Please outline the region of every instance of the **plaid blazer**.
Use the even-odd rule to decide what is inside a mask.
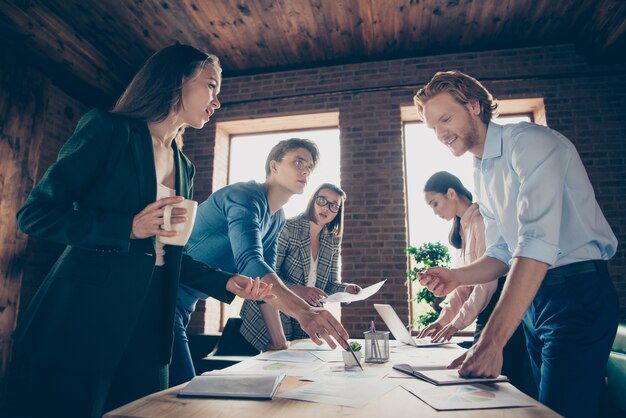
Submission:
[[[277,260],[276,271],[278,275],[288,287],[296,285],[306,286],[310,269],[311,257],[310,232],[309,222],[302,214],[288,220],[278,239]],[[320,246],[318,256],[316,287],[321,289],[329,295],[344,290],[346,286],[338,281],[338,263],[340,254],[341,238],[333,235],[325,228],[320,232]],[[250,343],[260,350],[264,350],[270,341],[269,335],[257,305],[251,301],[245,301],[241,314],[243,320],[242,333]],[[303,331],[297,321],[281,312],[281,318],[286,337],[288,341],[301,338],[308,338],[307,334]]]

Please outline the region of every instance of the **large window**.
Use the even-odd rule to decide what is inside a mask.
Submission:
[[[283,208],[287,219],[303,212],[313,192],[323,183],[331,183],[340,186],[340,161],[339,128],[328,128],[326,129],[313,129],[256,134],[231,135],[230,148],[228,183],[232,184],[237,182],[254,180],[260,183],[265,182],[265,166],[266,158],[272,147],[282,140],[295,137],[309,139],[316,143],[320,151],[320,156],[317,167],[311,174],[307,185],[302,195],[294,195]],[[238,315],[241,307],[242,300],[238,298],[230,305],[225,305],[225,318]],[[336,317],[340,318],[340,304],[331,304],[327,307]]]
[[[472,156],[469,152],[460,157],[454,157],[446,146],[442,145],[437,139],[433,130],[429,129],[421,122],[406,122],[404,126],[406,173],[407,207],[409,234],[409,245],[417,247],[427,242],[441,242],[449,247],[454,266],[457,256],[457,250],[449,244],[448,239],[451,223],[435,215],[432,209],[425,203],[423,195],[423,187],[430,176],[438,171],[447,171],[457,176],[466,187],[473,193],[473,173]],[[503,115],[496,119],[495,123],[504,124],[531,120],[531,115]],[[414,318],[423,312],[424,308],[414,304],[412,310]],[[412,288],[411,295],[417,290]]]
[[[317,168],[311,173],[307,186],[302,195],[294,195],[284,207],[286,219],[292,217],[304,211],[311,195],[320,184],[327,182],[340,185],[340,163],[339,140],[339,128],[307,130],[257,134],[235,135],[231,137],[231,144],[229,164],[228,184],[244,181],[254,180],[262,183],[265,179],[265,166],[266,158],[272,147],[281,140],[295,137],[309,139],[316,143],[320,151],[320,157]]]
[[[449,222],[444,220],[433,214],[433,210],[424,202],[423,191],[423,186],[431,175],[438,171],[447,171],[457,176],[468,189],[473,192],[473,175],[472,156],[469,152],[460,157],[454,157],[448,148],[438,141],[432,129],[428,129],[423,123],[417,122],[404,123],[405,150],[406,156],[406,172],[409,237],[409,245],[418,246],[426,242],[441,241],[448,246],[447,237],[451,226]],[[531,120],[529,115],[506,116],[501,116],[494,121],[499,124],[504,124]],[[449,247],[451,254],[454,254],[453,248]]]

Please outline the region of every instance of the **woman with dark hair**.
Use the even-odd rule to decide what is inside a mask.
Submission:
[[[58,158],[35,187],[17,216],[20,228],[30,235],[65,244],[66,248],[46,278],[21,319],[15,332],[14,357],[10,370],[10,399],[27,407],[30,417],[101,417],[103,412],[167,387],[168,364],[171,354],[174,312],[179,279],[185,278],[213,297],[229,303],[237,295],[247,298],[270,299],[270,287],[244,276],[235,276],[197,262],[184,253],[183,246],[162,245],[158,237],[173,237],[177,232],[163,230],[164,207],[192,197],[193,166],[180,149],[182,132],[187,125],[200,130],[220,104],[218,97],[222,70],[216,57],[187,45],[172,45],[150,57],[133,79],[111,112],[92,110],[81,119],[74,133],[60,151]],[[174,208],[171,223],[186,223],[186,209]]]
[[[305,212],[287,221],[278,239],[276,271],[286,285],[295,293],[312,306],[322,306],[320,300],[330,294],[342,291],[355,294],[362,290],[358,285],[342,283],[338,280],[338,268],[344,218],[344,206],[347,196],[341,188],[329,183],[325,183],[319,186],[309,201]],[[278,315],[261,315],[255,303],[244,302],[247,306],[242,317],[246,326],[254,328],[258,338],[251,342],[258,350],[264,350],[284,347],[286,341],[309,337],[297,321],[281,312],[280,316],[281,322],[273,321]],[[269,335],[276,335],[275,331],[285,339],[281,341],[272,341]]]
[[[477,204],[472,202],[472,194],[465,187],[457,177],[445,171],[434,173],[424,185],[424,195],[426,202],[433,210],[435,214],[453,223],[449,236],[449,241],[452,246],[460,250],[459,261],[461,265],[467,264],[481,257],[485,251],[484,224]],[[481,285],[460,287],[449,297],[449,306],[445,307],[437,320],[420,331],[418,338],[431,336],[433,341],[437,342],[449,340],[456,332],[463,329],[476,320],[476,329],[473,341],[477,341],[491,311],[497,302],[504,278],[500,278],[501,284],[496,281],[489,282]]]
[[[459,266],[468,264],[481,257],[485,251],[485,229],[483,219],[477,203],[472,203],[472,195],[457,177],[445,171],[434,173],[424,185],[424,195],[426,203],[432,208],[435,214],[453,223],[449,236],[449,241],[453,247],[460,250]],[[497,280],[478,285],[457,287],[448,298],[449,305],[442,310],[438,319],[420,331],[418,338],[430,336],[434,342],[449,340],[456,332],[465,328],[475,320],[474,345],[479,339],[480,335],[499,299],[506,277],[502,276]],[[524,367],[527,356],[524,351],[525,339],[520,326],[509,341],[504,350],[503,374],[508,376],[512,384],[523,390],[528,390],[524,381]]]

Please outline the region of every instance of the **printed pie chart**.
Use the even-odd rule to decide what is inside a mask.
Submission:
[[[496,396],[494,392],[477,388],[467,387],[446,387],[445,390],[448,393],[442,393],[439,391],[432,393],[432,398],[439,401],[454,402],[483,402],[491,400]]]

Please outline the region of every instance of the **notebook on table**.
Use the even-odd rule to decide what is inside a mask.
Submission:
[[[425,347],[438,346],[446,344],[454,344],[450,341],[433,343],[430,338],[423,338],[419,339],[411,336],[409,332],[393,308],[387,304],[374,304],[374,307],[382,318],[389,330],[396,340],[405,344],[417,347]]]
[[[508,382],[508,377],[501,375],[497,377],[461,377],[458,373],[458,369],[448,369],[426,370],[415,368],[407,364],[398,364],[393,366],[394,369],[435,385],[452,385],[456,384],[485,383]]]
[[[178,394],[179,397],[204,397],[227,398],[254,399],[262,399],[269,400],[273,398],[277,391],[285,376],[285,373],[273,374],[222,374],[210,373],[208,374],[194,377]]]

